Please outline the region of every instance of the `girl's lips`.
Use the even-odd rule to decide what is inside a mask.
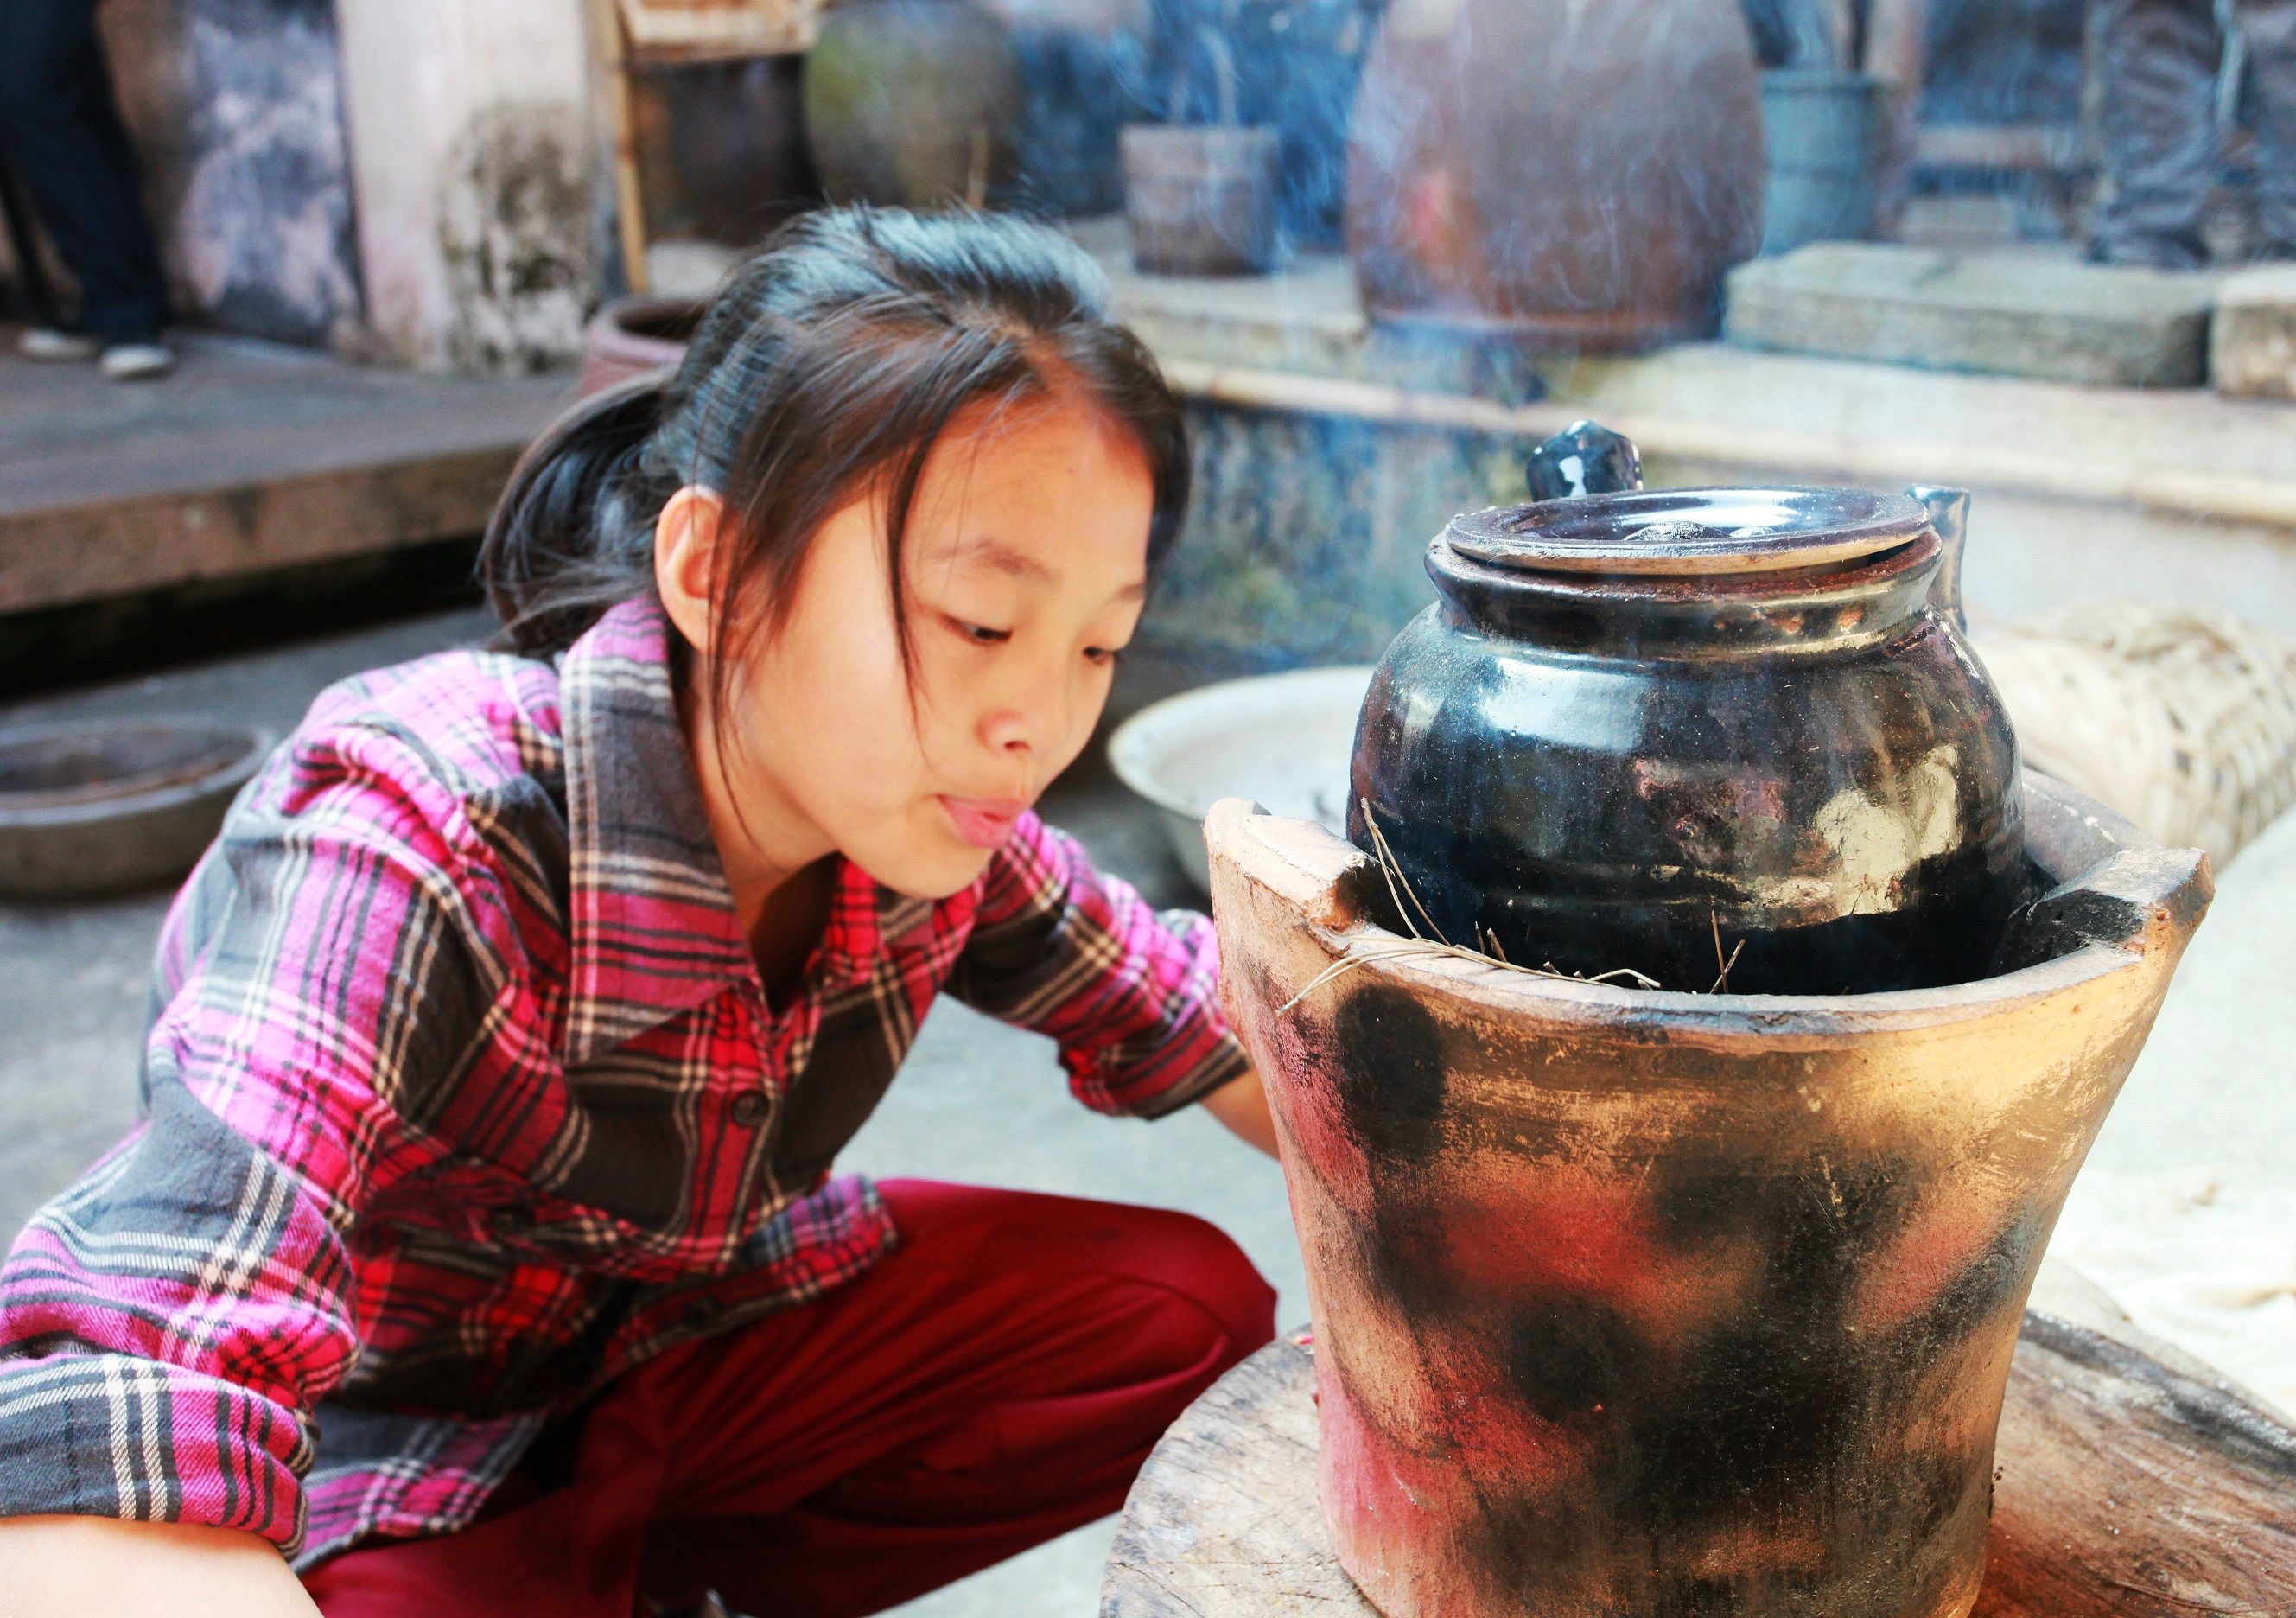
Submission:
[[[1007,801],[969,800],[942,795],[939,800],[961,839],[977,849],[992,850],[1001,847],[1010,837],[1027,804]]]

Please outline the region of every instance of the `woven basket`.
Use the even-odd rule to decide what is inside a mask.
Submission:
[[[2296,801],[2296,645],[2228,615],[2165,609],[2117,600],[2072,604],[2009,628],[1980,628],[1974,637],[1980,655],[2004,694],[2027,762],[2100,799],[2170,846],[2204,848],[2218,866]]]

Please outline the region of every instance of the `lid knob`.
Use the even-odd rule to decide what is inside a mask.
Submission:
[[[1642,489],[1644,486],[1639,452],[1630,439],[1583,419],[1539,444],[1529,456],[1525,468],[1529,497],[1535,502]]]

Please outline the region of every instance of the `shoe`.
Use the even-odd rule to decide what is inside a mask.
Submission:
[[[172,352],[157,339],[115,343],[103,348],[98,367],[108,379],[122,382],[156,379],[168,374],[176,363]]]
[[[2101,236],[2090,242],[2083,258],[2091,264],[2172,271],[2201,270],[2210,260],[2208,246],[2197,232],[2168,232],[2130,231],[2107,237]]]
[[[34,326],[22,333],[18,342],[19,353],[25,358],[45,363],[76,363],[96,359],[102,350],[102,344],[93,336],[61,329]]]

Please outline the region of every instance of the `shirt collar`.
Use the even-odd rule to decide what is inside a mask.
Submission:
[[[670,671],[668,625],[657,603],[644,597],[614,606],[566,653],[559,669],[571,864],[571,982],[564,1062],[575,1066],[738,983],[758,985],[756,968],[707,818],[689,745],[677,715]],[[937,904],[883,887],[840,855],[831,912],[821,949],[829,987],[853,988],[868,980],[884,955],[929,948]]]
[[[833,987],[851,988],[867,980],[882,957],[907,952],[922,945],[939,907],[932,899],[904,896],[877,883],[855,863],[840,856],[839,875],[822,948],[823,965]]]
[[[656,603],[643,598],[614,606],[564,654],[560,671],[571,872],[571,981],[564,1061],[573,1066],[712,997],[732,982],[755,981],[756,970],[711,833],[672,690],[668,624]]]

